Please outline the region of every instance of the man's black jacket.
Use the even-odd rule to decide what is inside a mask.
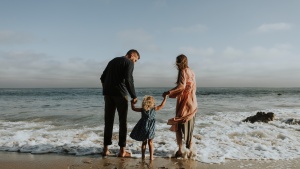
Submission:
[[[129,93],[132,99],[136,98],[136,95],[134,86],[134,82],[132,74],[134,69],[134,63],[130,60],[127,58],[123,56],[124,57],[117,57],[111,60],[108,64],[100,78],[101,81],[103,86],[103,95],[118,96],[125,96]]]

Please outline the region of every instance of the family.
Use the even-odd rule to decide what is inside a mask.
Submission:
[[[147,144],[148,142],[150,156],[150,160],[154,159],[153,154],[154,150],[153,141],[155,134],[155,116],[156,112],[163,108],[166,102],[167,97],[177,99],[175,117],[168,120],[168,125],[171,125],[170,130],[176,132],[176,139],[178,146],[178,151],[176,151],[175,157],[182,157],[183,155],[182,148],[184,139],[187,149],[190,149],[192,145],[193,129],[194,129],[195,117],[197,111],[196,86],[195,73],[188,67],[188,58],[182,54],[176,57],[176,66],[178,70],[178,75],[175,87],[167,91],[162,94],[163,100],[160,105],[156,106],[155,99],[151,96],[144,96],[141,107],[134,107],[138,100],[135,91],[133,76],[134,65],[140,58],[139,51],[132,49],[127,52],[125,56],[117,57],[111,60],[107,65],[100,78],[102,84],[105,103],[104,118],[104,146],[102,154],[105,158],[110,152],[108,146],[112,144],[112,137],[114,120],[116,109],[119,117],[119,140],[118,144],[120,148],[118,157],[128,157],[132,156],[129,152],[125,151],[127,134],[128,95],[128,92],[131,98],[131,107],[133,111],[139,112],[142,114],[141,118],[137,123],[130,134],[130,137],[135,140],[142,142],[141,151],[142,149],[142,159],[145,159],[145,153]]]

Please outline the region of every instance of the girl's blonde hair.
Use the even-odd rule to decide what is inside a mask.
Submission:
[[[153,96],[145,95],[147,96],[144,96],[142,103],[142,108],[147,111],[150,110],[150,109],[155,107],[155,100]]]

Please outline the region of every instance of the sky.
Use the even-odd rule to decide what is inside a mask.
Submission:
[[[185,54],[188,58],[190,68],[194,70],[198,87],[300,87],[300,0],[191,0],[187,1],[179,0],[50,0],[0,0],[0,88],[55,88],[102,87],[99,78],[109,61],[115,57],[123,56],[131,49],[137,49],[142,57],[135,65],[133,76],[136,87],[172,87],[176,85],[177,71],[175,64],[176,57],[180,54]]]

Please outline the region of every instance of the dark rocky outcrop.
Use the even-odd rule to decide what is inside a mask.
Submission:
[[[300,125],[300,120],[298,119],[297,119],[292,118],[288,119],[284,121],[286,124],[293,125]]]
[[[275,117],[275,114],[272,112],[264,113],[266,112],[257,112],[257,114],[253,116],[248,117],[242,121],[245,122],[250,122],[252,123],[257,122],[263,122],[268,123],[269,121],[273,121]]]

